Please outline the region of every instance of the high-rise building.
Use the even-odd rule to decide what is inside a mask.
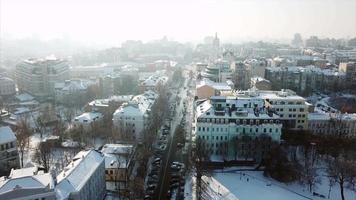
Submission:
[[[349,62],[347,63],[340,63],[339,67],[339,71],[345,73],[345,86],[354,88],[356,85],[356,62]]]
[[[242,62],[233,62],[231,66],[231,67],[233,71],[232,80],[236,89],[242,90],[246,90],[250,88],[251,72],[250,66]]]
[[[53,56],[49,56],[44,59],[28,59],[20,63],[16,67],[16,79],[18,86],[19,90],[27,92],[36,97],[41,98],[49,97],[54,95],[54,86],[56,82],[63,81],[69,79],[69,66],[66,60],[58,59]]]

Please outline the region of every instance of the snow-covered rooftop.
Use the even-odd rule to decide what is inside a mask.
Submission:
[[[94,150],[90,150],[88,151],[83,151],[79,152],[57,177],[57,181],[58,183],[55,190],[57,199],[67,199],[71,192],[79,191],[86,182],[93,174],[101,164],[105,160],[102,154]]]
[[[34,97],[27,93],[21,93],[23,94],[16,95],[15,98],[22,102],[26,101],[30,101],[34,100]]]
[[[209,86],[217,90],[228,90],[226,91],[232,90],[231,85],[230,87],[229,83],[220,83],[212,81],[208,79],[204,79],[198,84],[197,84],[196,88],[199,88],[205,86]]]
[[[11,142],[16,141],[16,137],[14,133],[9,126],[2,126],[4,127],[0,127],[0,143],[2,144]]]
[[[43,188],[54,189],[54,181],[52,176],[48,173],[44,173],[41,171],[38,172],[36,168],[30,167],[32,168],[25,168],[16,170],[12,170],[11,174],[10,174],[9,178],[5,178],[3,177],[0,181],[0,194],[6,193],[14,190],[18,188],[27,189],[32,189]]]
[[[90,123],[92,122],[100,119],[104,117],[103,116],[101,113],[97,112],[86,112],[74,118],[74,121],[84,123]]]

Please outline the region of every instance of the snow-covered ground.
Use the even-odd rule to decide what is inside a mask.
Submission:
[[[227,170],[222,171],[218,170],[212,174],[212,178],[205,179],[209,181],[211,199],[232,199],[236,198],[240,200],[303,200],[308,199],[319,200],[325,198],[314,196],[304,187],[298,183],[288,184],[281,183],[275,180],[263,176],[263,172],[257,171],[249,171]],[[323,194],[327,200],[328,195],[329,185],[327,179],[323,178],[316,190],[319,194]],[[329,199],[336,200],[340,199],[339,189],[337,185],[332,187]],[[345,194],[347,200],[355,199],[356,193],[346,189]]]

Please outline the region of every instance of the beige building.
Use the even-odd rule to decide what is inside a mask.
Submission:
[[[226,83],[219,83],[211,81],[207,79],[205,79],[200,82],[200,83],[196,85],[196,95],[198,98],[199,99],[206,99],[211,97],[212,96],[218,96],[223,92],[227,91],[231,91],[233,87],[232,85],[233,85],[231,81],[229,81]]]
[[[350,62],[346,63],[340,63],[339,66],[339,71],[345,73],[346,77],[345,78],[345,83],[346,87],[352,87],[356,86],[356,62]]]

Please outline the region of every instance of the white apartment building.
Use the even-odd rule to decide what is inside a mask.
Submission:
[[[158,95],[152,91],[147,91],[140,95],[136,96],[130,101],[121,105],[113,114],[113,125],[121,132],[128,132],[132,133],[132,138],[136,139],[140,139],[143,131],[147,124],[149,117],[152,105],[153,105]]]
[[[49,56],[44,59],[28,59],[16,65],[16,72],[15,70],[17,84],[20,91],[24,91],[29,93],[34,96],[42,98],[54,95],[54,86],[56,82],[60,81],[64,81],[69,79],[69,66],[66,60],[58,59],[53,56]]]
[[[16,87],[15,82],[11,79],[7,77],[1,76],[0,74],[0,96],[8,96],[16,94]]]
[[[281,134],[282,124],[278,115],[273,112],[273,110],[267,107],[265,100],[258,97],[239,97],[231,96],[227,97],[221,96],[213,96],[208,100],[197,106],[196,110],[195,129],[196,138],[205,143],[207,149],[211,155],[221,155],[226,154],[230,157],[238,148],[230,143],[240,139],[244,136],[250,136],[253,140],[257,140],[261,136],[266,136],[273,141],[279,142]],[[254,152],[253,148],[250,144],[242,147],[238,151],[243,151]],[[251,152],[250,157],[253,156]]]
[[[2,126],[4,127],[0,127],[0,162],[1,170],[4,172],[8,172],[13,168],[18,168],[19,166],[19,157],[17,149],[17,145],[15,133],[13,132],[9,126]]]
[[[55,200],[55,190],[54,192],[55,182],[51,174],[49,173],[45,173],[42,171],[38,171],[38,167],[31,167],[25,168],[20,169],[12,170],[9,176],[0,178],[0,199],[26,200]]]
[[[100,153],[94,150],[80,151],[57,177],[57,184],[55,189],[56,195],[56,199],[61,200],[85,200],[83,199],[91,200],[104,199],[106,189],[105,188],[105,165],[104,156]]]

